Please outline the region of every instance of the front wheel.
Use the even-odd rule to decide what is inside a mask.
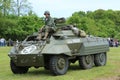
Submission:
[[[69,63],[68,58],[65,56],[57,55],[59,56],[52,56],[50,59],[50,65],[49,63],[50,67],[50,71],[55,75],[62,75],[66,73],[68,69]]]
[[[10,63],[11,71],[15,74],[22,74],[27,73],[27,72],[29,68],[28,67],[24,67],[16,66],[14,62],[11,60]]]
[[[95,54],[94,57],[94,62],[96,66],[104,66],[106,64],[107,58],[107,57],[106,53],[98,53],[100,54]]]

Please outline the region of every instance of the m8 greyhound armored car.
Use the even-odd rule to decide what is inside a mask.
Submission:
[[[89,69],[93,67],[94,65],[97,66],[103,66],[106,64],[107,58],[107,51],[109,51],[109,45],[107,39],[98,37],[84,37],[76,36],[72,30],[70,29],[63,29],[61,28],[48,38],[48,40],[36,40],[36,38],[38,35],[38,33],[28,36],[23,42],[19,43],[16,44],[11,50],[8,55],[9,55],[10,59],[10,63],[11,71],[15,74],[20,74],[27,73],[29,68],[31,67],[40,68],[38,67],[43,67],[48,70],[49,70],[55,75],[62,75],[66,73],[70,65],[70,63],[74,63],[79,60],[79,64],[80,68],[85,69]]]

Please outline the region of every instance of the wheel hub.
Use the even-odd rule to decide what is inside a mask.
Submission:
[[[99,57],[100,57],[100,62],[103,62],[105,58],[104,54],[101,53]]]
[[[91,62],[91,56],[86,56],[85,59],[87,64],[90,64]]]
[[[63,69],[65,66],[65,60],[63,58],[59,58],[58,63],[57,64],[59,69]]]

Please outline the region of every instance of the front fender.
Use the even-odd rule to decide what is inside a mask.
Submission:
[[[49,44],[45,46],[42,51],[42,54],[64,54],[69,56],[73,56],[71,54],[71,51],[67,45],[49,45]]]

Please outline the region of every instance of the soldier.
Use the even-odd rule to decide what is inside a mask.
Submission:
[[[71,28],[74,34],[81,37],[86,37],[86,35],[85,31],[81,30],[80,30],[75,26],[77,25],[70,25]]]
[[[45,35],[43,39],[46,40],[46,38],[47,38],[49,33],[56,30],[56,26],[55,25],[54,20],[55,19],[51,18],[50,13],[49,11],[45,11],[44,13],[45,17],[45,26],[44,26],[39,30],[39,34],[37,38],[37,39],[41,40],[42,36],[41,32],[42,34],[42,31],[45,31]]]

